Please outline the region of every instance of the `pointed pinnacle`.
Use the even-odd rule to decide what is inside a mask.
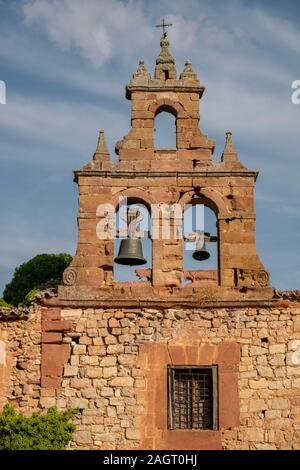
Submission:
[[[110,154],[108,148],[106,144],[105,138],[104,131],[102,128],[99,132],[99,135],[97,147],[94,156],[94,160],[98,160],[109,159]]]
[[[226,135],[226,141],[221,160],[223,162],[237,161],[238,159],[238,154],[234,146],[231,132],[227,132]]]

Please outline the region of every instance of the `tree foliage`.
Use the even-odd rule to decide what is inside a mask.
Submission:
[[[67,254],[40,254],[20,266],[15,270],[12,281],[7,285],[4,291],[3,296],[4,301],[15,306],[26,303],[26,297],[29,292],[35,290],[41,290],[50,287],[57,286],[61,281],[63,272],[70,263],[73,258]]]
[[[0,450],[63,450],[72,438],[76,427],[68,421],[78,413],[78,409],[71,409],[64,412],[60,412],[55,408],[50,408],[45,416],[39,412],[35,412],[29,418],[20,413],[17,413],[11,405],[6,405],[3,411],[0,415]]]
[[[12,307],[11,305],[6,302],[1,298],[0,299],[0,308],[3,307]]]

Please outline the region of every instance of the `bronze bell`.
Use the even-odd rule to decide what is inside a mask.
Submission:
[[[133,266],[142,265],[147,263],[147,261],[143,255],[142,243],[140,239],[127,238],[129,239],[122,239],[120,246],[118,256],[114,259],[115,263],[122,265]]]
[[[194,252],[192,256],[193,258],[194,259],[198,261],[204,261],[210,258],[210,253],[207,251],[205,241],[203,244],[202,240],[196,243],[196,249]]]

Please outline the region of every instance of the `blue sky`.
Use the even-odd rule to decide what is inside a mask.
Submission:
[[[174,24],[169,34],[172,51],[180,73],[186,59],[190,59],[206,89],[201,105],[201,129],[217,142],[215,158],[219,158],[223,148],[225,131],[232,130],[241,161],[250,169],[258,169],[261,173],[256,186],[257,242],[262,261],[271,273],[273,286],[282,289],[300,289],[300,253],[299,248],[300,200],[300,107],[291,103],[291,83],[300,79],[300,4],[294,1],[190,0],[129,1],[111,0],[0,0],[0,79],[7,83],[7,105],[0,105],[0,201],[1,219],[0,242],[0,292],[11,278],[14,268],[36,254],[44,252],[75,252],[77,231],[76,225],[77,189],[72,180],[72,171],[91,159],[96,143],[99,128],[104,128],[112,155],[115,142],[128,132],[130,121],[130,103],[124,98],[124,88],[137,68],[138,60],[144,57],[147,68],[153,73],[155,59],[158,54],[160,33],[154,26],[163,16]]]

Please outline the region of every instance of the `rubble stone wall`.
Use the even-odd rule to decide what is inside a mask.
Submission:
[[[273,449],[300,449],[300,365],[299,351],[300,329],[300,302],[288,302],[285,307],[281,302],[270,308],[168,308],[164,309],[134,308],[113,309],[107,308],[54,308],[33,306],[27,319],[9,320],[0,322],[0,405],[8,401],[26,412],[56,406],[62,410],[71,407],[79,407],[80,413],[74,421],[77,427],[71,447],[77,449],[126,449],[134,447],[152,449],[176,448]],[[217,365],[219,372],[219,431],[170,431],[167,427],[167,367],[171,365]]]

